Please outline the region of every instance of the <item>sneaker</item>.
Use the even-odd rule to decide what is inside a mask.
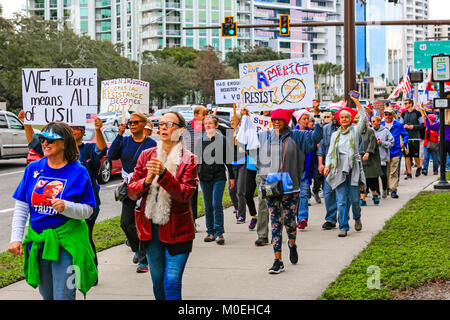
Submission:
[[[133,257],[133,261],[132,259],[133,264],[137,264],[139,261],[139,255],[137,251]]]
[[[365,200],[361,199],[360,200],[360,205],[361,207],[366,206],[367,206],[367,202]]]
[[[391,197],[395,199],[399,198],[399,196],[398,196],[396,191],[392,191],[391,193]]]
[[[334,228],[336,228],[336,224],[334,224],[330,222],[326,221],[322,226],[322,228],[326,230],[330,230]]]
[[[437,172],[433,172],[433,175],[438,175],[440,173]]]
[[[378,195],[373,195],[373,199],[374,205],[378,205],[380,203]]]
[[[144,264],[139,264],[136,271],[138,273],[145,273],[149,271],[148,265]]]
[[[245,218],[240,217],[238,218],[237,219],[236,223],[239,224],[244,224],[245,222]]]
[[[405,178],[403,179],[405,180],[412,179],[412,175],[411,174],[407,174]]]
[[[388,192],[387,190],[383,190],[382,197],[383,199],[387,198]]]
[[[208,235],[204,238],[204,242],[212,242],[216,240],[216,238],[212,235]]]
[[[418,177],[421,175],[422,168],[421,170],[421,168],[417,168],[416,171],[415,176]]]
[[[223,236],[220,236],[216,238],[216,243],[219,245],[224,245],[225,241]]]
[[[422,170],[421,174],[425,176],[427,176],[427,171],[423,169]]]
[[[252,218],[250,223],[248,227],[250,231],[251,230],[254,230],[256,226],[257,222],[257,219],[256,218]]]
[[[302,219],[297,225],[297,228],[300,229],[305,229],[307,226],[307,221],[306,219]]]
[[[258,238],[255,242],[255,246],[264,246],[268,244],[269,244],[268,238]]]
[[[268,271],[271,274],[279,274],[279,273],[284,271],[284,265],[282,261],[278,259],[275,259],[273,265]]]
[[[316,202],[316,203],[320,204],[321,203],[321,199],[319,195],[319,193],[313,193],[313,196]]]
[[[355,220],[355,230],[357,231],[361,231],[362,227],[361,219],[357,219],[359,220]]]
[[[347,231],[343,230],[341,230],[338,235],[338,237],[346,237],[347,235]]]
[[[298,260],[298,258],[297,245],[295,244],[291,247],[289,244],[289,240],[287,240],[287,245],[289,249],[289,259],[292,264],[297,264]]]

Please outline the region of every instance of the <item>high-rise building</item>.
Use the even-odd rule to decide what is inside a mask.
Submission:
[[[425,41],[428,36],[428,26],[403,26],[404,34],[404,43],[405,61],[404,66],[405,70],[408,66],[414,67],[414,41]],[[429,11],[428,0],[402,0],[403,8],[403,19],[408,20],[425,20],[429,18]]]
[[[429,40],[450,40],[450,26],[448,25],[429,25],[428,28],[428,34]]]

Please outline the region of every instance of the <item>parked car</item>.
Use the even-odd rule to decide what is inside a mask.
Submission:
[[[177,105],[169,108],[170,111],[174,111],[178,112],[183,116],[186,121],[186,122],[191,120],[194,118],[193,107],[190,105]]]
[[[22,123],[14,113],[6,111],[0,111],[0,159],[27,158],[28,152],[28,142],[27,142],[23,123]]]
[[[154,127],[158,127],[159,121],[162,116],[169,110],[166,109],[159,109],[152,114],[154,115],[149,116],[149,118],[152,122],[154,126]]]
[[[99,171],[98,180],[99,183],[102,184],[108,183],[112,175],[121,174],[122,168],[121,160],[111,160],[105,155],[101,160],[101,166]],[[103,125],[102,130],[108,149],[116,137],[118,133],[118,127],[104,126]],[[86,126],[85,133],[83,138],[83,142],[90,143],[96,143],[95,130],[95,126]]]
[[[112,125],[118,127],[119,125],[122,121],[122,112],[120,111],[118,112],[109,112],[99,113],[98,116],[103,122],[104,125]],[[125,112],[125,120],[127,123],[130,117],[130,113],[129,112]]]

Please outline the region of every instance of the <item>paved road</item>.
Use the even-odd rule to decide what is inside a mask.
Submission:
[[[14,204],[15,202],[12,196],[22,177],[26,166],[26,159],[13,159],[9,160],[0,160],[0,252],[6,251],[10,240],[11,226]],[[100,213],[97,221],[101,221],[120,215],[121,211],[121,207],[119,202],[115,202],[114,197],[114,187],[121,182],[121,177],[118,175],[111,178],[110,182],[104,185],[101,185],[100,196],[102,204]]]

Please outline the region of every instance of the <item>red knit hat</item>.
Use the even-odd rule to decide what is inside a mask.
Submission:
[[[352,122],[354,121],[355,117],[358,113],[356,110],[348,107],[344,107],[342,108],[336,112],[335,113],[334,115],[338,122],[340,123],[339,114],[340,116],[341,111],[348,111],[350,113],[352,118]]]
[[[271,120],[276,119],[284,119],[286,124],[286,126],[288,126],[292,118],[292,116],[295,110],[293,109],[278,109],[271,111]]]

